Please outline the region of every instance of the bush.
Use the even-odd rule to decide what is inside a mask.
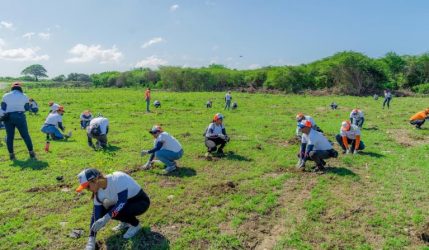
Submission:
[[[412,90],[415,92],[422,94],[429,94],[429,83],[423,83],[425,84],[421,84],[413,87]]]

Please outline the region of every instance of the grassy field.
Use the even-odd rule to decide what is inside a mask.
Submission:
[[[147,213],[140,217],[145,229],[134,239],[127,241],[110,229],[117,224],[111,222],[97,236],[102,249],[363,249],[428,249],[420,236],[428,230],[426,225],[429,215],[427,196],[429,172],[428,153],[429,129],[415,130],[408,123],[408,117],[428,106],[428,98],[395,98],[392,102],[393,110],[381,110],[381,101],[360,97],[319,97],[232,93],[239,106],[238,110],[223,112],[223,93],[185,93],[153,92],[153,98],[162,101],[162,108],[146,114],[143,90],[127,89],[31,89],[27,94],[36,99],[41,107],[40,116],[26,116],[39,162],[30,162],[22,139],[15,139],[17,160],[10,163],[5,145],[2,139],[0,162],[0,249],[83,249],[86,243],[92,206],[89,192],[79,196],[74,192],[77,182],[76,176],[84,167],[95,167],[107,173],[119,170],[129,172],[142,186],[151,198],[152,204]],[[312,115],[328,137],[333,141],[342,121],[347,119],[353,107],[359,107],[367,114],[362,138],[368,148],[359,156],[341,156],[329,161],[330,169],[326,174],[302,173],[294,170],[298,145],[294,139],[296,112]],[[136,171],[146,160],[139,156],[140,149],[151,149],[153,139],[146,131],[154,124],[160,124],[184,145],[185,156],[179,161],[180,170],[164,176],[161,167],[146,171]],[[79,127],[79,114],[86,108],[103,114],[110,119],[110,147],[104,151],[93,151],[87,146],[85,133]],[[206,161],[202,134],[215,112],[221,112],[226,116],[225,125],[232,139],[225,149],[226,158]],[[51,142],[51,153],[43,152],[45,135],[39,132],[47,113],[47,104],[51,99],[65,106],[64,125],[75,134],[68,142]],[[78,239],[68,237],[71,229],[85,229],[85,235]],[[333,100],[339,104],[339,110],[331,111],[328,106]],[[205,109],[205,101],[213,99],[214,109]],[[56,176],[64,176],[64,182],[57,182]]]

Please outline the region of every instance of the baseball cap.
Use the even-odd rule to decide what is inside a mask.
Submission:
[[[298,122],[297,126],[301,129],[307,127],[311,128],[312,126],[311,122],[306,120],[305,121],[299,122]]]
[[[351,125],[349,121],[343,121],[341,125],[341,130],[343,131],[347,131],[349,130]]]
[[[90,181],[100,176],[101,176],[101,174],[97,169],[93,168],[84,169],[84,170],[78,174],[78,177],[80,185],[79,186],[76,190],[76,192],[80,192],[89,186],[89,181]]]
[[[59,106],[57,110],[58,111],[66,112],[64,110],[64,107],[63,106]]]
[[[218,113],[214,115],[213,120],[215,121],[219,120],[223,120],[224,118],[224,116],[220,113]]]
[[[157,132],[161,132],[163,131],[161,127],[162,126],[156,125],[154,125],[151,129],[150,131],[149,129],[149,133],[154,134],[159,133]]]
[[[303,120],[305,117],[303,113],[298,113],[296,116],[296,120],[299,122]]]

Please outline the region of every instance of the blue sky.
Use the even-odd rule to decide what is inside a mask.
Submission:
[[[372,57],[379,57],[392,50],[400,54],[420,54],[428,51],[429,1],[347,0],[189,0],[15,0],[0,0],[0,76],[18,76],[23,68],[34,63],[44,64],[50,77],[73,72],[92,73],[113,70],[126,70],[141,66],[154,68],[160,65],[170,65],[198,67],[218,62],[232,68],[245,69],[271,65],[293,65],[310,62],[344,50],[360,51]]]

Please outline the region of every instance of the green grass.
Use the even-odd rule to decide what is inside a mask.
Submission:
[[[67,236],[73,228],[83,228],[87,235],[91,209],[90,194],[78,195],[73,191],[77,184],[76,175],[85,167],[96,167],[105,173],[136,168],[146,161],[139,156],[140,149],[149,149],[154,141],[146,131],[154,124],[160,124],[184,145],[185,156],[179,161],[180,170],[173,175],[163,176],[161,167],[147,171],[136,171],[131,174],[151,197],[152,204],[148,212],[140,217],[145,230],[132,240],[124,241],[119,233],[111,232],[112,222],[98,235],[98,239],[110,249],[247,249],[255,247],[282,249],[424,249],[424,242],[419,240],[418,233],[425,227],[429,214],[427,200],[428,180],[428,128],[417,132],[407,123],[408,117],[427,106],[427,98],[397,98],[392,101],[393,110],[381,110],[381,102],[362,97],[320,97],[233,93],[234,100],[238,101],[239,110],[224,112],[222,106],[224,93],[193,93],[153,92],[153,98],[162,101],[162,108],[145,114],[144,93],[142,89],[35,89],[27,93],[41,105],[40,116],[26,116],[39,162],[26,161],[28,157],[22,139],[15,139],[15,147],[18,160],[10,163],[4,142],[0,159],[0,249],[82,249],[86,243],[86,236],[76,240]],[[332,168],[326,175],[294,172],[298,146],[290,141],[294,137],[296,112],[312,115],[331,141],[338,131],[342,120],[346,120],[351,109],[357,106],[362,108],[366,117],[362,138],[367,147],[364,154],[357,156],[343,156],[329,161]],[[109,149],[105,151],[93,151],[87,146],[85,133],[79,127],[79,114],[88,107],[95,113],[100,112],[110,119]],[[227,157],[211,162],[202,159],[205,152],[202,134],[216,111],[224,113],[226,127],[232,139],[225,149]],[[45,134],[39,132],[47,113],[47,104],[51,99],[65,106],[64,125],[75,134],[69,142],[51,142],[51,153],[43,152]],[[341,107],[333,112],[327,107],[334,99]],[[205,101],[213,99],[214,109],[205,109]],[[61,175],[66,179],[61,186],[54,178]],[[230,187],[227,182],[233,182],[236,187]],[[65,186],[71,189],[62,191]],[[4,138],[4,129],[0,134]]]

